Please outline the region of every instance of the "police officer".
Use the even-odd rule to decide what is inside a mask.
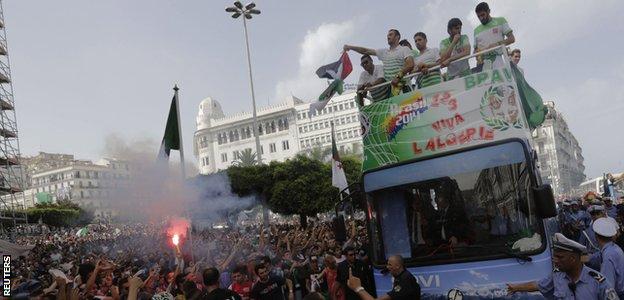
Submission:
[[[618,226],[614,219],[608,218],[603,218],[596,220],[592,226],[596,234],[596,238],[600,246],[601,259],[600,272],[605,276],[608,281],[612,283],[616,291],[620,298],[624,298],[624,254],[621,248],[615,244],[614,245],[613,239],[616,235],[618,230]]]
[[[617,207],[613,205],[613,202],[611,197],[604,197],[603,199],[605,203],[605,207],[607,215],[612,218],[615,219],[617,218]]]
[[[586,247],[574,241],[567,238],[560,233],[556,233],[553,239],[553,261],[555,268],[552,274],[542,280],[517,284],[507,284],[509,293],[522,292],[531,292],[538,291],[548,299],[585,299],[589,300],[596,299],[600,300],[605,299],[619,299],[611,283],[601,274],[582,264],[581,257],[582,253],[586,252]]]
[[[391,300],[419,300],[421,295],[420,287],[414,276],[409,271],[405,269],[403,259],[400,255],[396,255],[389,258],[387,264],[387,268],[393,277],[393,287],[391,291],[376,299]],[[374,299],[362,286],[359,278],[353,276],[351,272],[348,281],[348,287],[357,293],[361,300],[372,300]]]
[[[593,255],[600,252],[600,247],[596,239],[594,230],[592,226],[590,226],[582,232],[579,239],[579,243],[583,245],[587,248],[587,252],[589,256],[589,261],[585,264],[593,269],[598,270],[600,267],[600,260],[599,255]],[[592,224],[597,219],[606,217],[605,211],[601,201],[595,199],[590,205],[587,210],[590,215],[592,219]]]

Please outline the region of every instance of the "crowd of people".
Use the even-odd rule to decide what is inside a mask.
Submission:
[[[16,244],[34,246],[27,254],[13,261],[14,278],[12,285],[13,299],[160,299],[359,299],[347,285],[349,277],[356,277],[369,294],[375,295],[371,265],[367,252],[367,235],[362,222],[354,219],[348,222],[347,241],[336,241],[329,222],[317,222],[305,228],[291,224],[273,224],[267,228],[257,225],[235,228],[212,228],[196,231],[187,237],[182,232],[179,246],[173,244],[169,223],[120,225],[92,225],[86,234],[76,234],[81,228],[34,231],[18,236]]]

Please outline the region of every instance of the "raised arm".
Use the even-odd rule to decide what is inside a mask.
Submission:
[[[344,45],[343,50],[346,52],[350,50],[352,50],[363,55],[366,54],[373,56],[376,56],[376,51],[373,49],[363,47],[348,45]]]
[[[447,66],[451,62],[459,59],[466,56],[470,55],[470,46],[471,45],[467,44],[462,48],[460,53],[452,55],[454,49],[461,40],[461,36],[462,35],[458,34],[454,36],[450,46],[446,48],[446,50],[440,52],[440,60],[443,66]]]
[[[219,270],[221,271],[225,270],[226,267],[230,265],[231,261],[233,260],[239,249],[241,242],[242,241],[238,241],[236,245],[233,248],[231,252],[225,261],[219,266]]]

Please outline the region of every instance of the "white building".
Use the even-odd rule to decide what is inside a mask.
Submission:
[[[542,125],[533,131],[534,146],[538,155],[541,176],[545,183],[552,184],[554,195],[560,197],[567,196],[571,196],[580,184],[585,181],[584,166],[584,158],[582,154],[582,150],[577,140],[570,131],[564,118],[561,113],[556,110],[554,102],[550,101],[545,103],[548,109],[546,119]]]
[[[58,200],[70,200],[84,207],[89,207],[95,210],[96,216],[105,215],[110,216],[113,212],[107,200],[114,196],[115,192],[118,188],[127,186],[130,175],[130,167],[127,162],[119,160],[106,158],[94,163],[87,160],[75,160],[73,155],[42,153],[36,156],[23,159],[27,174],[27,187],[23,194],[25,207],[32,207],[38,202],[37,198],[48,198],[54,202]]]
[[[264,163],[275,160],[283,161],[303,151],[309,151],[315,147],[331,147],[331,121],[334,121],[337,144],[338,148],[344,151],[361,152],[361,140],[357,106],[354,100],[355,93],[346,93],[332,99],[323,111],[317,114],[309,115],[309,103],[293,97],[285,102],[258,109],[257,114],[262,159]],[[200,104],[197,119],[197,129],[194,136],[194,154],[198,160],[198,168],[201,174],[207,174],[228,168],[237,158],[239,152],[248,149],[256,150],[252,127],[253,122],[251,113],[241,113],[228,116],[224,116],[220,103],[212,98],[206,98]]]

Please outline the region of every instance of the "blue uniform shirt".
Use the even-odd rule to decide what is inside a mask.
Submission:
[[[600,247],[596,239],[595,234],[593,228],[590,223],[590,226],[582,232],[579,239],[579,243],[587,247],[587,250],[589,254],[595,253],[600,251]]]
[[[619,299],[611,284],[599,273],[585,266],[583,266],[579,279],[575,284],[575,291],[571,291],[569,284],[571,281],[566,273],[556,270],[547,277],[538,282],[539,291],[548,299],[585,299],[590,300],[594,299],[601,300],[606,299],[608,300]]]
[[[602,247],[601,252],[602,259],[600,271],[606,278],[614,287],[616,292],[620,295],[624,295],[624,253],[621,248],[612,242],[609,242]]]
[[[612,207],[606,207],[605,205],[605,209],[607,216],[608,216],[615,219],[617,216],[617,207],[613,205],[610,206]]]

